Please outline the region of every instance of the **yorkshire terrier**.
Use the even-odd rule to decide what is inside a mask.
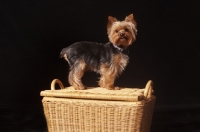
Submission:
[[[131,14],[126,17],[124,21],[119,21],[114,17],[108,16],[107,31],[109,42],[107,43],[102,43],[83,41],[85,42],[77,42],[73,44],[68,47],[62,49],[60,55],[61,59],[62,57],[69,63],[70,69],[69,75],[68,79],[70,84],[77,90],[82,90],[87,88],[83,85],[81,79],[85,72],[89,70],[100,74],[99,86],[110,90],[119,89],[119,87],[115,87],[114,84],[115,79],[120,75],[125,68],[127,64],[129,59],[128,55],[128,47],[136,40],[136,36],[137,32],[136,25],[133,14]]]

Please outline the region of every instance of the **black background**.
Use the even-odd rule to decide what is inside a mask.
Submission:
[[[58,78],[63,82],[65,86],[69,86],[67,79],[68,73],[68,63],[58,57],[61,49],[77,41],[85,41],[108,42],[107,31],[106,32],[107,17],[110,15],[122,20],[128,15],[133,13],[138,25],[138,30],[137,41],[131,46],[130,53],[130,61],[125,71],[116,81],[116,85],[126,87],[144,87],[147,81],[151,79],[154,83],[155,96],[157,97],[151,129],[152,132],[185,132],[194,132],[200,131],[200,89],[199,85],[200,81],[200,54],[199,50],[200,38],[200,2],[197,0],[185,1],[163,0],[137,0],[109,1],[100,0],[98,1],[86,0],[88,1],[68,0],[6,0],[4,1],[0,0],[0,91],[0,130],[11,132],[47,132],[45,119],[43,114],[40,91],[50,89],[50,83],[54,78]],[[88,86],[97,86],[98,75],[93,73],[88,73],[83,77],[83,82]]]

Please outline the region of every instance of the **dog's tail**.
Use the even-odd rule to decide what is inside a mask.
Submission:
[[[60,53],[59,57],[62,58],[65,56],[66,56],[67,50],[67,48],[63,48]]]
[[[63,48],[60,53],[60,58],[64,58],[69,64],[70,66],[70,62],[67,55],[68,49],[69,48]]]

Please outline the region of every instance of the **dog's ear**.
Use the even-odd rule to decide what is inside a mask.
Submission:
[[[127,16],[126,17],[124,21],[133,23],[136,27],[136,21],[134,20],[134,16],[135,15],[131,14]]]
[[[110,16],[108,16],[108,20],[107,27],[108,35],[110,33],[110,29],[113,23],[117,21],[118,20],[114,17]]]

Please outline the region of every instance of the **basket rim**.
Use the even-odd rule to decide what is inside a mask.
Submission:
[[[69,87],[65,87],[59,79],[54,79],[51,84],[51,90],[45,90],[40,92],[41,97],[42,96],[51,97],[55,97],[74,98],[89,99],[93,99],[98,100],[96,99],[103,100],[114,100],[129,101],[133,102],[140,101],[146,99],[151,98],[151,97],[153,93],[153,83],[151,80],[147,82],[146,87],[144,88],[120,88],[120,90],[108,90],[104,88],[98,87],[89,87],[85,90],[73,90],[75,89],[71,86]],[[58,83],[61,89],[57,90],[55,88],[56,83],[57,85]]]

